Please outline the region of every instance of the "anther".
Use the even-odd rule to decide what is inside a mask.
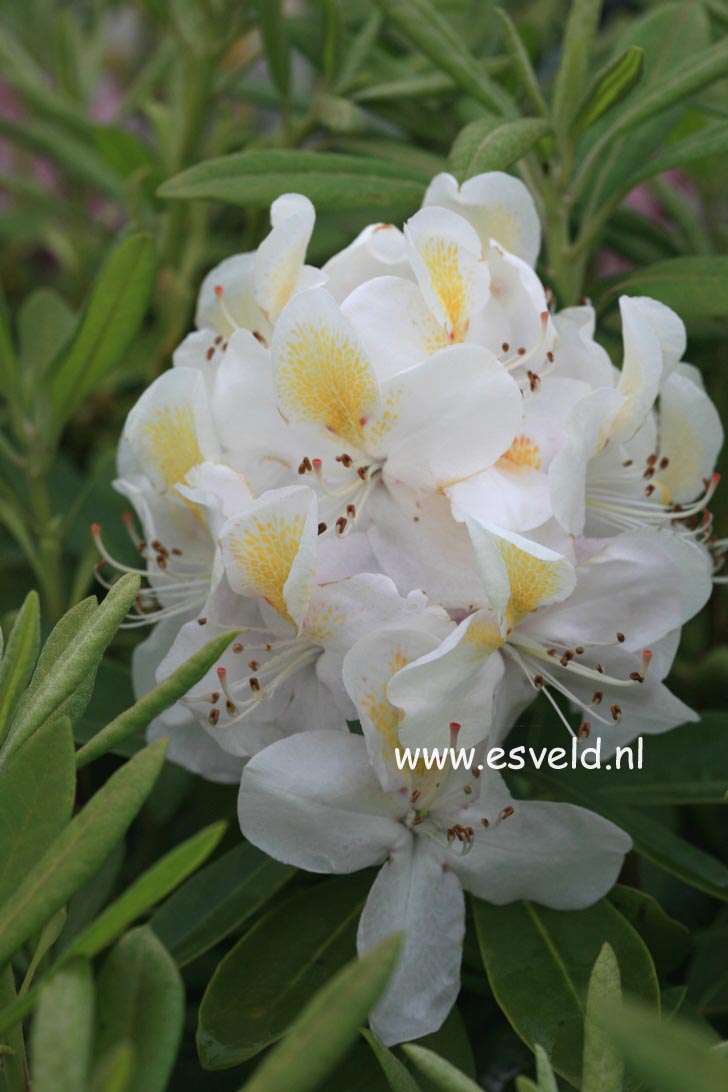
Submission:
[[[198,625],[203,626],[207,623],[207,618],[205,617],[201,617],[197,619],[197,621]]]
[[[327,529],[327,524],[323,521],[318,523],[318,535],[322,535]]]
[[[509,805],[502,809],[499,815],[499,820],[502,821],[506,819],[514,814],[514,806]]]
[[[219,691],[213,691],[210,696],[211,705],[217,704],[220,696]]]
[[[510,346],[508,342],[503,342],[502,345],[502,350],[503,352],[507,352],[510,350]]]
[[[533,683],[534,687],[538,689],[542,688],[544,684],[544,680],[543,676],[539,674],[539,675],[534,676]]]
[[[253,659],[251,659],[248,664],[249,669],[254,673],[258,672],[260,668],[259,662]]]
[[[613,720],[616,722],[621,721],[622,711],[619,705],[614,704],[610,708],[610,712]]]
[[[620,643],[624,643],[625,639],[625,635],[621,632],[618,631],[616,634],[617,641]]]
[[[647,497],[651,497],[655,491],[655,484],[649,484],[644,491],[644,495]]]
[[[653,467],[657,462],[658,456],[654,453],[647,456],[646,463],[648,467]]]
[[[578,655],[582,655],[585,651],[583,646],[577,646],[575,649],[575,653]]]
[[[629,679],[634,682],[643,683],[644,679],[641,673],[636,671],[634,671],[629,673]]]
[[[341,455],[336,456],[336,461],[341,463],[347,469],[351,467],[353,463],[353,459],[350,455],[346,453],[342,453]]]
[[[417,788],[412,791],[410,799],[411,803],[415,804],[421,795],[421,789]]]
[[[589,722],[585,721],[580,724],[578,731],[578,739],[585,739],[589,737],[591,730],[591,726]]]
[[[341,516],[336,519],[335,525],[337,533],[341,536],[345,533],[348,525],[348,521],[345,516]]]
[[[603,699],[603,691],[599,690],[595,690],[592,697],[592,703],[596,705],[600,704]]]
[[[604,674],[604,670],[603,666],[599,663],[595,663],[595,668],[599,674]]]
[[[634,461],[635,460],[629,459],[628,459],[623,462],[623,467],[627,468],[632,466]]]
[[[244,650],[244,645],[240,642],[235,642],[232,646],[233,653],[238,654],[242,653]]]
[[[217,726],[220,716],[220,712],[218,708],[213,708],[210,712],[208,718],[209,721],[213,726]]]
[[[554,358],[554,354],[553,352],[549,350],[546,354],[548,362],[553,364]]]
[[[230,715],[234,715],[237,711],[237,707],[235,705],[232,700],[226,700],[226,707],[227,711]]]
[[[670,461],[668,457],[663,457],[659,463],[659,468],[665,470],[669,465]]]
[[[352,520],[356,518],[356,508],[353,503],[349,503],[346,507],[346,514],[348,518],[352,519]]]
[[[249,678],[249,684],[251,689],[254,693],[258,693],[260,690],[260,684],[258,679],[254,676]]]

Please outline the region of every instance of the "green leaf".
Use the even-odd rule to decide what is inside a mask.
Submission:
[[[610,302],[622,294],[651,296],[677,310],[685,320],[710,317],[725,317],[728,313],[728,256],[693,256],[668,259],[631,272],[617,284],[611,287],[604,298],[604,302]]]
[[[225,823],[219,822],[207,827],[171,850],[139,877],[84,930],[76,938],[68,948],[66,956],[83,955],[91,958],[109,944],[135,920],[163,898],[203,863],[218,844],[226,829]],[[131,762],[137,761],[145,752],[141,752]]]
[[[514,65],[516,74],[522,89],[526,92],[537,111],[542,117],[546,118],[550,117],[548,106],[544,98],[536,75],[531,64],[530,58],[521,38],[519,31],[504,8],[496,7],[495,12],[501,25],[505,38],[505,43]]]
[[[607,1008],[602,1015],[607,1026],[630,1065],[650,1086],[666,1092],[715,1092],[728,1087],[728,1061],[713,1049],[714,1041],[700,1030],[676,1019],[663,1024],[653,1012],[634,1002],[624,1003],[617,1009]]]
[[[550,129],[549,122],[539,119],[523,119],[507,122],[484,119],[470,123],[460,132],[450,152],[450,168],[461,182],[479,173],[490,171],[503,171],[525,155]]]
[[[79,887],[95,873],[112,847],[122,838],[151,790],[164,761],[165,743],[159,742],[146,748],[113,774],[84,807],[58,835],[40,859],[28,872],[5,902],[0,920],[0,966],[59,909]]]
[[[603,69],[596,77],[578,109],[572,126],[576,133],[584,131],[625,98],[639,81],[643,71],[644,51],[636,46],[631,46]]]
[[[185,1004],[183,983],[175,964],[164,947],[149,928],[141,927],[126,934],[113,948],[105,961],[98,979],[94,1053],[97,1062],[128,1041],[133,1047],[132,1087],[149,1092],[164,1092],[173,1068],[183,1029]]]
[[[281,903],[251,928],[220,962],[207,988],[200,1007],[197,1040],[201,1064],[208,1069],[220,1069],[240,1064],[281,1037],[308,999],[355,951],[356,924],[368,892],[369,878],[364,873],[315,885]]]
[[[9,399],[14,396],[19,377],[19,370],[14,348],[9,316],[4,294],[0,288],[0,389],[5,397]]]
[[[254,0],[254,7],[269,69],[274,83],[284,101],[287,99],[289,88],[290,47],[286,30],[286,16],[284,12],[282,0]]]
[[[39,1004],[32,1028],[31,1050],[32,1066],[32,1084],[34,1092],[78,1092],[85,1088],[89,1071],[92,1045],[94,998],[94,986],[89,962],[76,959],[41,987]]]
[[[415,1079],[400,1060],[369,1030],[364,1029],[361,1033],[371,1048],[385,1076],[388,1085],[392,1092],[421,1092],[420,1087]]]
[[[73,739],[70,722],[63,720],[47,724],[0,768],[0,890],[0,907],[71,819],[75,792],[75,772]]]
[[[41,381],[47,366],[69,339],[75,326],[76,318],[61,297],[49,289],[41,288],[32,293],[24,302],[18,315],[18,335],[20,352],[24,373],[36,383]]]
[[[668,916],[657,901],[651,896],[634,888],[617,884],[608,895],[609,900],[640,935],[649,949],[659,975],[667,975],[678,968],[685,960],[691,949],[691,939],[689,929]]]
[[[131,1083],[134,1070],[134,1052],[130,1043],[122,1042],[102,1059],[95,1068],[89,1088],[90,1092],[138,1092]]]
[[[143,731],[153,719],[179,699],[208,672],[236,636],[236,630],[215,637],[176,670],[166,679],[107,725],[77,752],[78,769],[119,746],[123,742]]]
[[[281,1089],[291,1092],[310,1092],[336,1064],[356,1037],[360,1025],[383,992],[392,974],[401,946],[401,933],[387,938],[361,959],[352,961],[316,994],[293,1024],[280,1044],[270,1053],[245,1086],[246,1092],[277,1092]]]
[[[601,11],[601,0],[572,0],[563,38],[560,63],[555,82],[552,100],[554,124],[559,133],[565,134],[571,124],[589,72],[592,59],[592,49]]]
[[[649,160],[646,165],[631,178],[631,185],[635,186],[649,178],[659,175],[665,172],[716,156],[725,155],[728,150],[728,123],[721,121],[708,126],[686,138],[670,145],[663,151]]]
[[[38,595],[32,590],[27,596],[17,615],[0,663],[0,743],[4,739],[12,718],[21,696],[31,677],[40,648],[40,611]]]
[[[583,1066],[581,1092],[622,1092],[624,1067],[620,1053],[615,1049],[610,1037],[605,1032],[601,1017],[601,1008],[604,1004],[621,1000],[621,983],[619,966],[613,950],[609,944],[605,942],[594,966],[589,982],[585,1017]]]
[[[277,196],[294,191],[306,195],[322,210],[329,210],[384,206],[415,207],[421,202],[424,190],[419,174],[387,161],[332,153],[284,150],[242,152],[201,163],[166,181],[159,189],[160,196],[173,199],[215,200],[247,207],[267,208]]]
[[[295,869],[272,859],[249,843],[242,842],[231,850],[190,878],[154,915],[150,924],[180,966],[189,963],[246,922],[277,894],[295,873]]]
[[[445,16],[431,0],[375,0],[386,17],[402,34],[440,69],[448,74],[462,90],[487,108],[505,115],[514,115],[515,111],[509,95],[485,74],[481,63],[474,58]]]
[[[479,1092],[479,1086],[467,1076],[450,1063],[429,1049],[413,1044],[404,1044],[402,1050],[412,1061],[418,1071],[422,1073],[435,1088],[447,1092]]]
[[[535,1047],[536,1065],[537,1076],[541,1092],[558,1092],[557,1084],[550,1061],[547,1054],[538,1043]]]
[[[95,282],[74,337],[69,347],[52,366],[50,396],[59,425],[67,421],[84,398],[100,385],[110,372],[123,358],[141,326],[154,286],[157,260],[154,242],[145,235],[137,234],[124,239],[111,253]]]
[[[65,655],[57,656],[51,668],[39,681],[33,692],[33,701],[23,705],[12,724],[3,757],[13,752],[49,718],[58,712],[66,701],[96,669],[105,649],[117,631],[138,593],[139,577],[127,573],[113,587],[97,610],[92,613],[78,633]]]
[[[517,1033],[533,1049],[538,1042],[549,1053],[554,1070],[578,1085],[582,1065],[584,1000],[592,967],[605,940],[612,946],[623,969],[625,988],[656,1006],[659,1002],[658,984],[650,954],[637,933],[608,901],[602,900],[588,909],[577,911],[554,911],[525,901],[498,908],[478,900],[473,900],[474,917],[481,952],[493,993]]]
[[[96,598],[92,596],[83,600],[70,609],[59,621],[51,632],[43,647],[30,683],[24,698],[25,703],[32,705],[47,675],[68,651],[98,608]],[[83,714],[92,694],[95,678],[95,671],[91,669],[78,685],[77,689],[68,696],[55,711],[55,715],[67,715],[74,726]]]
[[[53,947],[64,927],[66,920],[66,910],[63,906],[45,925],[42,929],[23,981],[19,994],[28,993],[40,964]]]

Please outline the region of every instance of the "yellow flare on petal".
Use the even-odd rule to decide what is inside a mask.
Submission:
[[[536,610],[542,602],[554,596],[558,591],[561,581],[560,562],[543,559],[525,551],[503,539],[498,539],[498,548],[506,565],[510,581],[510,606],[517,619]]]
[[[372,682],[369,688],[364,691],[358,703],[360,707],[367,716],[378,735],[382,737],[382,753],[386,761],[393,760],[395,749],[399,744],[399,728],[404,712],[391,704],[387,696],[386,689],[391,677],[406,666],[409,661],[401,648],[395,648],[383,677]]]
[[[462,342],[468,330],[469,294],[460,263],[458,247],[456,243],[440,239],[430,239],[423,246],[422,256],[430,276],[432,287],[445,312],[448,324],[451,342]]]
[[[468,627],[463,638],[463,646],[468,647],[475,661],[488,656],[499,649],[505,642],[499,626],[494,622],[484,618],[473,620]]]
[[[302,514],[289,519],[278,516],[252,518],[250,525],[231,535],[229,548],[232,557],[244,574],[244,581],[260,595],[286,620],[293,621],[288,612],[284,596],[285,585],[298,552],[306,521]]]
[[[541,453],[538,445],[527,436],[522,434],[516,437],[509,449],[501,458],[519,467],[529,467],[539,470],[542,465]]]
[[[144,461],[152,465],[169,488],[183,481],[190,469],[204,461],[198,440],[192,406],[182,404],[162,407],[152,414],[142,425],[140,431],[140,444]]]

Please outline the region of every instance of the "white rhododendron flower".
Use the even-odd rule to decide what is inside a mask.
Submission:
[[[128,625],[154,627],[134,655],[134,687],[144,694],[222,632],[232,633],[229,647],[198,684],[149,728],[151,738],[170,737],[169,758],[208,779],[238,784],[242,834],[281,861],[324,874],[381,866],[360,920],[359,952],[400,929],[406,936],[393,979],[370,1019],[386,1044],[422,1036],[439,1028],[458,994],[465,891],[498,904],[525,897],[556,908],[584,908],[610,890],[631,843],[625,834],[589,810],[555,802],[513,799],[502,776],[487,768],[400,762],[403,748],[473,748],[476,758],[501,745],[530,703],[573,737],[575,752],[598,739],[605,757],[635,738],[698,719],[664,684],[684,625],[707,601],[712,578],[709,501],[718,483],[713,467],[723,439],[722,425],[694,367],[685,362],[686,330],[676,313],[651,298],[620,298],[623,349],[618,367],[597,339],[594,312],[588,302],[559,311],[535,269],[541,241],[538,212],[524,184],[495,171],[459,183],[450,173],[433,178],[420,208],[401,225],[372,223],[319,270],[305,263],[316,214],[307,196],[286,193],[272,203],[270,232],[255,251],[229,257],[204,278],[192,331],[175,352],[174,367],[153,383],[130,412],[119,447],[117,487],[135,509],[126,520],[136,558],[117,558],[96,526],[100,581],[129,570],[146,577]]]

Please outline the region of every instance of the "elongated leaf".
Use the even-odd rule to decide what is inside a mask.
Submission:
[[[133,1048],[129,1042],[122,1042],[101,1059],[94,1069],[92,1078],[89,1088],[89,1092],[137,1092],[131,1082],[134,1071],[134,1053]]]
[[[148,795],[159,773],[164,760],[165,744],[160,742],[147,747],[116,772],[62,831],[5,902],[0,920],[0,965],[4,964],[17,949],[46,922],[99,867],[110,849],[121,839]]]
[[[621,983],[619,966],[613,949],[605,942],[594,966],[589,982],[585,1014],[582,1092],[622,1092],[624,1065],[620,1054],[605,1031],[601,1018],[601,1007],[606,1003],[621,1001]]]
[[[415,1079],[403,1063],[371,1032],[365,1029],[362,1033],[372,1050],[385,1076],[388,1085],[392,1092],[421,1092],[420,1087]]]
[[[385,17],[395,25],[401,33],[439,68],[450,75],[460,88],[487,108],[507,116],[515,112],[509,96],[493,81],[488,78],[446,18],[431,0],[375,0]]]
[[[608,899],[628,921],[639,934],[650,951],[657,970],[661,977],[670,973],[679,967],[685,960],[691,948],[691,939],[689,930],[683,925],[668,916],[657,901],[649,895],[634,888],[616,885],[609,894]]]
[[[558,1092],[556,1079],[550,1062],[548,1056],[542,1046],[537,1044],[535,1048],[537,1076],[541,1092]]]
[[[70,723],[66,720],[49,722],[0,769],[0,907],[29,870],[33,867],[71,818],[75,793],[74,745]]]
[[[631,46],[598,74],[577,111],[573,125],[575,132],[580,132],[592,125],[628,95],[641,78],[645,51],[636,46]]]
[[[527,51],[516,26],[504,8],[496,7],[495,12],[501,25],[504,34],[506,47],[512,59],[520,86],[528,95],[537,112],[544,118],[549,118],[549,111]]]
[[[315,1088],[336,1063],[356,1037],[359,1027],[383,992],[394,968],[401,944],[401,934],[395,934],[383,941],[361,959],[351,962],[318,992],[295,1021],[282,1041],[268,1056],[245,1086],[246,1092],[276,1092],[285,1088],[287,1092],[307,1092]]]
[[[474,899],[474,917],[481,952],[493,993],[515,1030],[532,1049],[538,1043],[549,1053],[554,1069],[574,1083],[578,1083],[582,1067],[584,1001],[590,974],[598,953],[605,941],[613,947],[623,971],[625,988],[655,1006],[659,1006],[659,991],[651,956],[639,936],[611,904],[604,899],[586,910],[566,912],[550,910],[525,901],[498,908]]]
[[[160,196],[173,199],[208,199],[249,207],[267,208],[278,195],[293,191],[306,195],[321,209],[342,209],[385,206],[414,207],[422,201],[423,186],[418,176],[405,167],[382,160],[336,154],[304,151],[273,150],[244,152],[201,163],[166,181],[159,189]]]
[[[48,156],[72,179],[88,185],[118,199],[123,197],[123,180],[111,169],[88,142],[69,131],[65,131],[53,122],[26,118],[21,122],[12,121],[7,115],[0,115],[0,131],[8,140]]]
[[[272,78],[283,100],[288,96],[289,82],[290,49],[285,24],[286,17],[284,13],[282,0],[255,0],[255,7],[258,25],[262,39],[268,64]]]
[[[164,1092],[174,1064],[183,1029],[184,1013],[184,989],[178,970],[165,948],[149,928],[143,927],[130,931],[114,947],[106,959],[98,979],[94,1053],[97,1060],[111,1053],[118,1045],[130,1042],[133,1048],[133,1070],[132,1087],[149,1092]]]
[[[52,948],[64,927],[66,919],[66,910],[63,906],[46,924],[41,931],[21,987],[20,994],[26,993],[30,988],[36,973],[42,961]]]
[[[233,631],[216,636],[156,687],[141,698],[130,708],[121,713],[78,751],[76,760],[78,769],[114,749],[133,736],[142,732],[154,718],[189,691],[192,686],[198,682],[217,661],[237,634]]]
[[[495,122],[485,119],[469,123],[459,134],[450,153],[450,167],[461,182],[477,174],[488,171],[504,171],[531,150],[535,143],[550,130],[549,123],[541,119],[523,119],[507,122]]]
[[[145,872],[96,918],[84,931],[80,933],[68,948],[66,958],[77,955],[93,956],[109,944],[135,920],[164,898],[205,860],[216,847],[225,831],[225,823],[218,822],[204,829],[169,852]]]
[[[76,959],[41,987],[39,1004],[32,1028],[32,1083],[34,1092],[78,1092],[86,1087],[91,1058],[94,1005],[94,985],[89,962]]]
[[[572,0],[563,40],[560,63],[554,87],[552,104],[555,127],[561,133],[565,133],[572,121],[590,69],[592,49],[601,11],[601,0]]]
[[[189,963],[243,924],[276,895],[295,873],[295,869],[270,858],[249,843],[241,843],[189,879],[154,915],[150,924],[180,966]]]
[[[688,320],[692,318],[721,317],[728,315],[728,256],[716,256],[671,258],[632,272],[611,288],[605,297],[605,301],[611,301],[621,294],[638,295],[648,295],[678,310],[682,317]]]
[[[23,303],[18,318],[18,340],[25,376],[41,383],[46,366],[66,343],[70,337],[75,326],[75,317],[61,297],[49,289],[41,288],[32,293]]]
[[[92,617],[98,607],[95,597],[91,596],[72,607],[57,623],[44,645],[24,700],[29,705],[34,702],[43,682],[50,671],[68,651]],[[74,726],[85,711],[92,694],[95,680],[95,671],[91,670],[82,680],[77,689],[69,695],[57,708],[56,715],[68,716]]]
[[[728,123],[722,121],[708,126],[689,137],[668,146],[665,150],[648,161],[646,165],[632,177],[631,184],[636,185],[645,180],[671,170],[716,156],[723,155],[728,151]]]
[[[19,378],[19,372],[13,342],[9,317],[4,294],[0,289],[0,388],[6,398],[14,397]]]
[[[105,649],[117,631],[138,593],[139,577],[128,574],[120,579],[80,631],[66,655],[56,659],[53,665],[34,690],[34,701],[23,706],[11,726],[4,756],[14,751],[43,723],[62,708],[63,704],[96,669]]]
[[[151,296],[156,272],[156,253],[153,241],[145,235],[133,235],[121,242],[112,253],[98,276],[70,347],[53,365],[50,392],[57,420],[62,425],[84,398],[99,385],[122,358],[139,330]]]
[[[427,1048],[413,1044],[405,1044],[402,1049],[407,1056],[411,1059],[417,1070],[423,1074],[434,1088],[447,1092],[475,1092],[480,1087],[467,1076],[446,1060]]]
[[[297,1015],[306,1001],[355,951],[356,924],[368,891],[368,877],[361,874],[316,885],[283,902],[251,928],[222,960],[208,986],[200,1006],[197,1039],[200,1058],[204,1068],[217,1069],[240,1064],[279,1038]]]
[[[715,1042],[702,1031],[675,1018],[668,1023],[661,1023],[653,1012],[634,1002],[623,1002],[619,1008],[605,1008],[603,1018],[630,1065],[650,1086],[666,1092],[715,1092],[728,1087],[728,1061],[714,1049]]]
[[[4,739],[21,695],[32,675],[40,645],[40,612],[38,594],[32,590],[26,598],[16,618],[0,663],[0,743]]]

